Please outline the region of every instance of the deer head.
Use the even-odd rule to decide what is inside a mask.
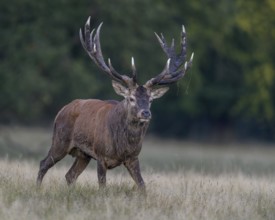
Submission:
[[[181,39],[181,51],[177,55],[175,51],[174,38],[170,47],[167,44],[163,35],[160,36],[155,33],[156,36],[163,50],[168,58],[165,67],[162,72],[155,77],[149,80],[143,85],[138,85],[137,81],[136,66],[135,68],[134,58],[131,59],[132,75],[131,77],[119,74],[112,65],[109,57],[108,64],[106,64],[102,54],[99,35],[103,23],[101,23],[95,33],[95,28],[90,32],[90,16],[85,24],[84,33],[83,35],[81,28],[79,33],[81,42],[84,49],[97,66],[111,78],[113,87],[116,93],[124,97],[125,98],[124,103],[129,115],[133,121],[148,122],[150,121],[151,117],[150,107],[153,100],[159,98],[165,94],[169,89],[167,86],[175,83],[183,77],[188,69],[191,67],[193,58],[193,52],[188,63],[186,60],[186,48],[187,50],[186,34],[184,26],[182,26]]]

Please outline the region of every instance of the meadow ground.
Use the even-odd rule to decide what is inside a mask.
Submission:
[[[49,148],[51,137],[49,130],[38,128],[0,128],[0,219],[117,219],[213,219],[275,219],[275,146],[270,146],[252,143],[219,145],[161,140],[150,138],[145,142],[140,158],[143,176],[147,186],[147,196],[141,195],[137,190],[133,189],[134,184],[123,166],[107,172],[107,188],[103,190],[98,190],[95,168],[95,162],[91,161],[90,165],[79,178],[76,184],[71,187],[67,187],[64,176],[73,161],[70,157],[53,167],[46,175],[41,189],[37,189],[35,183],[39,160],[43,158]]]

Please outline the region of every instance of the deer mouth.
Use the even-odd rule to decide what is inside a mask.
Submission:
[[[149,124],[151,118],[144,118],[139,117],[135,118],[132,122],[133,124],[139,126],[143,126]]]
[[[152,117],[148,118],[139,118],[139,121],[142,122],[149,122],[151,118]]]
[[[142,115],[138,115],[137,119],[138,119],[139,122],[149,122],[151,119],[151,115],[146,116]]]

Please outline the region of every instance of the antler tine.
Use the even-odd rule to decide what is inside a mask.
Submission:
[[[187,62],[186,63],[184,69],[185,67],[185,71],[187,71],[192,65],[194,55],[194,51],[191,55],[190,60]]]
[[[184,25],[182,25],[181,40],[181,50],[179,58],[182,59],[186,59],[186,51],[187,47],[186,36],[186,31]]]
[[[135,83],[133,78],[129,78],[128,76],[122,75],[117,72],[112,65],[110,59],[108,61],[108,65],[105,63],[101,48],[100,39],[100,31],[103,24],[103,22],[99,25],[94,36],[94,33],[95,29],[93,29],[90,33],[90,16],[85,24],[84,31],[85,39],[84,41],[82,31],[80,28],[79,34],[81,43],[83,47],[90,57],[100,69],[101,69],[110,77],[114,80],[118,82],[122,83],[129,87],[133,86]]]
[[[85,41],[87,50],[89,51],[91,50],[90,46],[91,48],[90,35],[90,16],[89,16],[85,24],[84,31],[85,29]]]
[[[156,36],[163,50],[167,55],[169,53],[168,49],[169,50],[165,39],[162,33],[161,32],[161,36],[159,36],[155,31],[155,36]]]
[[[175,50],[174,49],[175,45],[175,41],[173,37],[171,45],[171,49]]]
[[[79,35],[81,43],[84,49],[86,50],[86,46],[82,35],[82,30],[80,27],[79,31]]]
[[[134,59],[134,57],[132,57],[131,60],[132,76],[134,83],[137,83],[137,77],[135,64]]]
[[[153,78],[146,82],[145,87],[147,87],[147,88],[155,85],[159,85],[159,82],[164,78],[167,73],[169,73],[170,61],[170,57],[167,61],[165,66],[162,72],[157,76]]]
[[[164,69],[159,75],[153,78],[146,83],[145,86],[150,87],[156,85],[166,85],[174,83],[183,77],[188,69],[191,67],[194,55],[194,53],[192,53],[190,60],[187,62],[185,62],[186,58],[186,48],[187,50],[186,33],[185,28],[186,27],[182,26],[181,37],[181,50],[179,54],[177,55],[175,51],[174,39],[172,39],[172,42],[170,47],[168,47],[165,39],[163,35],[159,36],[159,35],[155,33],[156,36],[163,50],[167,56],[168,60]],[[183,68],[180,67],[184,64]]]
[[[112,59],[108,58],[108,65],[110,69],[110,71],[119,77],[121,77],[121,79],[125,84],[126,82],[126,85],[130,87],[135,86],[136,82],[136,75],[133,74],[132,78],[128,78],[130,77],[124,75],[120,75],[114,68],[111,62],[111,60]]]

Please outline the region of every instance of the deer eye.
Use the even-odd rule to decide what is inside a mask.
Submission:
[[[131,97],[129,98],[130,102],[135,102],[135,99]]]

